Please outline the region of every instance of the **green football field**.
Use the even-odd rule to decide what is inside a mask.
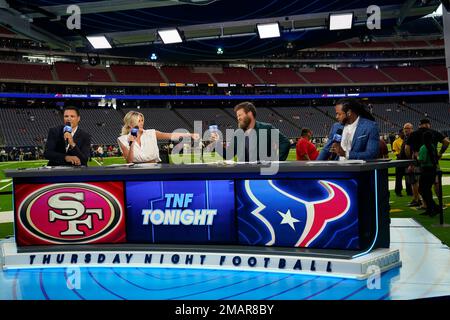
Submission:
[[[438,216],[432,218],[418,215],[423,211],[416,208],[411,208],[406,205],[410,202],[410,197],[397,197],[393,191],[391,191],[391,217],[398,218],[413,218],[416,220],[446,244],[450,246],[450,228],[445,228],[438,226],[439,222]],[[42,166],[46,164],[46,160],[38,161],[8,162],[0,162],[0,193],[7,193],[5,194],[0,194],[0,216],[3,212],[12,211],[12,182],[10,178],[5,177],[4,170],[8,169],[29,168],[33,168]],[[112,157],[110,158],[104,158],[102,165],[96,157],[89,162],[89,166],[95,166],[125,163],[122,157]],[[13,223],[0,223],[0,238],[13,235]],[[443,193],[443,201],[445,208],[450,207],[450,184],[444,182]],[[446,154],[440,163],[441,169],[445,172],[450,172],[450,154]],[[222,159],[214,155],[203,154],[203,162],[213,162]],[[183,155],[183,160],[187,162],[191,161],[200,162],[200,155]],[[445,223],[450,224],[450,220],[449,215],[450,209],[446,209],[444,212]],[[296,160],[295,149],[291,149],[288,160]],[[394,169],[390,168],[389,173],[394,173]],[[395,180],[395,177],[389,177],[390,180]],[[450,175],[445,175],[445,177],[449,177]]]

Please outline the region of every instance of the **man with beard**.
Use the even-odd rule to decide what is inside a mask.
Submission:
[[[344,126],[342,134],[342,139],[340,143],[336,142],[331,145],[330,152],[337,154],[340,160],[356,159],[365,160],[376,159],[378,156],[380,147],[378,126],[373,117],[364,107],[361,103],[354,99],[347,99],[340,99],[336,104],[336,113],[341,109],[345,114],[345,115],[340,122]]]
[[[231,148],[227,148],[226,158],[229,159],[237,155],[238,161],[244,162],[264,160],[261,156],[272,159],[276,157],[272,152],[278,152],[277,160],[285,161],[289,153],[290,145],[289,139],[277,129],[270,124],[256,121],[256,107],[250,102],[243,102],[236,105],[234,109],[240,130],[236,131],[233,138],[233,144]],[[212,134],[212,140],[217,143],[219,139],[217,134]],[[275,130],[278,135],[278,139],[272,136]],[[262,147],[266,147],[266,151],[262,149]],[[266,142],[266,146],[262,145]],[[220,151],[220,148],[215,149]],[[241,148],[243,143],[243,149]]]

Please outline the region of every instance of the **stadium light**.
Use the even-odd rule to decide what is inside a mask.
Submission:
[[[157,31],[159,36],[164,44],[181,43],[182,41],[181,35],[180,35],[179,31],[175,28],[173,29],[159,30]]]
[[[353,12],[349,13],[329,14],[329,29],[330,31],[337,30],[348,30],[352,28],[353,23],[353,19],[354,13]]]
[[[276,37],[280,37],[280,31],[279,24],[276,22],[274,23],[257,24],[257,28],[260,39],[272,38]]]
[[[95,49],[108,49],[112,48],[111,44],[109,42],[106,38],[105,36],[86,36],[87,39]]]

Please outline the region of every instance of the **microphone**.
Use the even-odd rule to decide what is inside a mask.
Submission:
[[[343,129],[338,129],[334,135],[333,134],[332,144],[335,143],[340,143],[342,139],[342,137]],[[331,153],[329,160],[334,160],[336,158],[337,154],[335,153]]]
[[[72,133],[72,128],[70,122],[66,122],[64,127],[63,130],[63,134],[65,134],[67,132]],[[67,138],[63,139],[65,140],[65,147],[67,151],[68,144],[68,140]]]
[[[139,131],[139,127],[138,126],[134,126],[136,127],[132,128],[130,134],[135,137],[137,137]],[[131,148],[132,142],[132,141],[129,141],[129,145]]]
[[[333,138],[333,142],[337,142],[340,143],[342,139],[342,137],[343,129],[338,129],[334,135]]]
[[[210,125],[209,128],[210,138],[210,140],[212,135],[217,135],[217,133],[219,130],[218,125],[217,125],[213,124],[215,125]]]

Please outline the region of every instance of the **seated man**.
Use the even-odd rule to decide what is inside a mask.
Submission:
[[[239,129],[235,133],[231,142],[231,147],[227,147],[224,151],[218,144],[222,144],[217,133],[211,133],[211,139],[218,153],[223,157],[227,159],[232,159],[236,155],[239,162],[248,162],[264,160],[269,158],[281,161],[285,161],[288,156],[290,148],[290,143],[289,139],[271,124],[262,122],[256,120],[256,107],[250,102],[243,102],[236,105],[234,109],[238,123]],[[275,134],[279,137],[274,136]]]
[[[49,130],[48,136],[45,148],[44,157],[49,161],[47,166],[59,166],[68,165],[79,166],[81,165],[86,166],[90,155],[91,137],[87,132],[82,130],[78,126],[80,119],[79,110],[75,107],[66,107],[64,110],[64,122],[65,124],[54,127]]]
[[[344,126],[342,134],[342,139],[340,143],[335,142],[329,150],[340,156],[340,160],[349,159],[355,159],[366,160],[375,159],[378,157],[380,145],[378,125],[373,117],[364,107],[361,103],[354,99],[341,99],[336,103],[336,108],[341,107],[346,116],[340,121]]]
[[[337,122],[333,125],[331,129],[326,143],[323,147],[318,156],[317,160],[338,160],[338,156],[334,153],[330,152],[330,149],[335,141],[334,139],[338,133],[341,137],[344,126],[341,122],[345,119],[345,113],[342,109],[342,105],[336,105],[335,109]]]

